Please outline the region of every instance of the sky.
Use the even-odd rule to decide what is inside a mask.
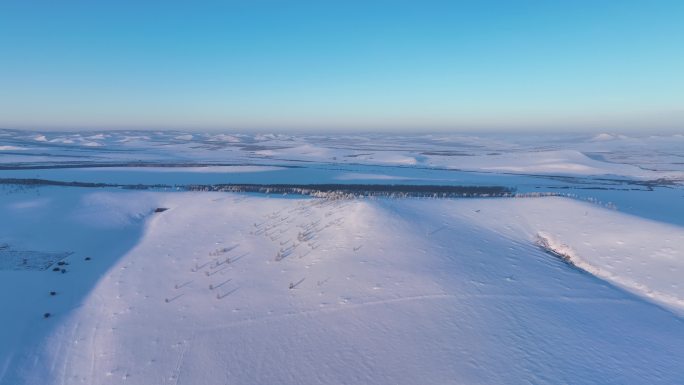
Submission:
[[[0,5],[0,128],[40,129],[314,130],[510,131],[515,130],[566,131],[628,131],[633,130],[684,131],[684,1],[581,0],[359,1],[220,1],[127,0],[107,1],[1,0]]]

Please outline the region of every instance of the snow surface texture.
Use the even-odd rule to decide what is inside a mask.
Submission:
[[[65,189],[44,189],[53,203],[42,206],[41,213],[59,209],[71,224],[114,221],[115,227],[90,228],[90,233],[104,238],[70,256],[68,274],[1,272],[3,291],[24,289],[23,301],[5,303],[2,323],[23,337],[40,331],[44,338],[10,338],[3,348],[2,384],[143,384],[290,383],[294,384],[541,383],[678,383],[684,375],[684,328],[675,303],[661,302],[670,312],[553,258],[534,244],[540,231],[564,241],[593,266],[612,272],[610,277],[626,277],[678,297],[682,289],[668,286],[680,271],[683,245],[677,227],[655,224],[594,205],[560,198],[489,200],[357,200],[289,199],[215,193],[79,192],[61,195]],[[122,237],[137,239],[99,281],[86,283],[95,267],[82,260],[88,254],[101,261]],[[96,285],[85,298],[69,301],[59,296],[90,284]],[[636,248],[618,267],[616,253],[604,254],[613,247],[621,253]],[[657,280],[628,272],[637,267],[658,275]],[[638,229],[656,227],[650,237],[633,238]],[[45,276],[50,278],[38,292],[29,289]],[[32,295],[46,298],[35,303],[25,304]],[[14,193],[3,200],[27,201]],[[49,288],[60,292],[56,298],[47,298]],[[40,319],[45,310],[55,313],[50,319]],[[170,208],[162,213],[151,213],[154,207]],[[142,218],[147,218],[143,232],[138,231]],[[639,296],[641,287],[627,287]],[[13,324],[15,317],[31,321]],[[81,197],[66,205],[74,193]],[[21,245],[21,236],[9,240]]]
[[[684,291],[681,281],[684,265],[684,135],[630,137],[612,134],[538,137],[442,135],[349,135],[343,136],[161,132],[28,132],[0,130],[0,181],[0,210],[0,385],[37,384],[511,384],[608,383],[681,384],[684,377]],[[334,200],[260,194],[182,192],[182,185],[227,183],[286,184],[417,184],[509,187],[526,194],[560,192],[574,198],[471,199],[467,200],[403,199]],[[134,185],[137,189],[48,187],[15,179]]]

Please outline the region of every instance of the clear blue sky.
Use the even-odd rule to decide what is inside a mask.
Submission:
[[[684,130],[684,1],[577,0],[501,1],[351,1],[178,1],[164,0],[136,1],[2,0],[0,4],[0,127],[45,129],[122,128],[223,129],[230,130],[347,129],[480,130],[532,129],[563,130],[628,130],[633,129]]]

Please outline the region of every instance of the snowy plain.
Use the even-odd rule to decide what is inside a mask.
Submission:
[[[0,263],[0,342],[0,384],[423,384],[611,383],[678,384],[684,379],[684,140],[682,135],[634,137],[610,134],[537,138],[527,137],[444,135],[398,136],[376,135],[321,136],[222,134],[163,132],[49,133],[0,130],[0,258],[16,255],[67,256],[46,268],[30,261]],[[318,196],[185,191],[184,184],[297,183],[506,186],[524,194],[525,198],[486,198],[448,199]],[[46,185],[34,180],[132,185],[137,187]]]

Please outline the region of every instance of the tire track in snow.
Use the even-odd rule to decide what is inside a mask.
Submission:
[[[184,358],[187,351],[194,340],[195,333],[193,332],[188,340],[184,340],[183,346],[180,353],[175,367],[173,376],[171,377],[174,381],[174,385],[178,385],[180,380],[180,376],[182,371],[182,367],[184,362]]]

